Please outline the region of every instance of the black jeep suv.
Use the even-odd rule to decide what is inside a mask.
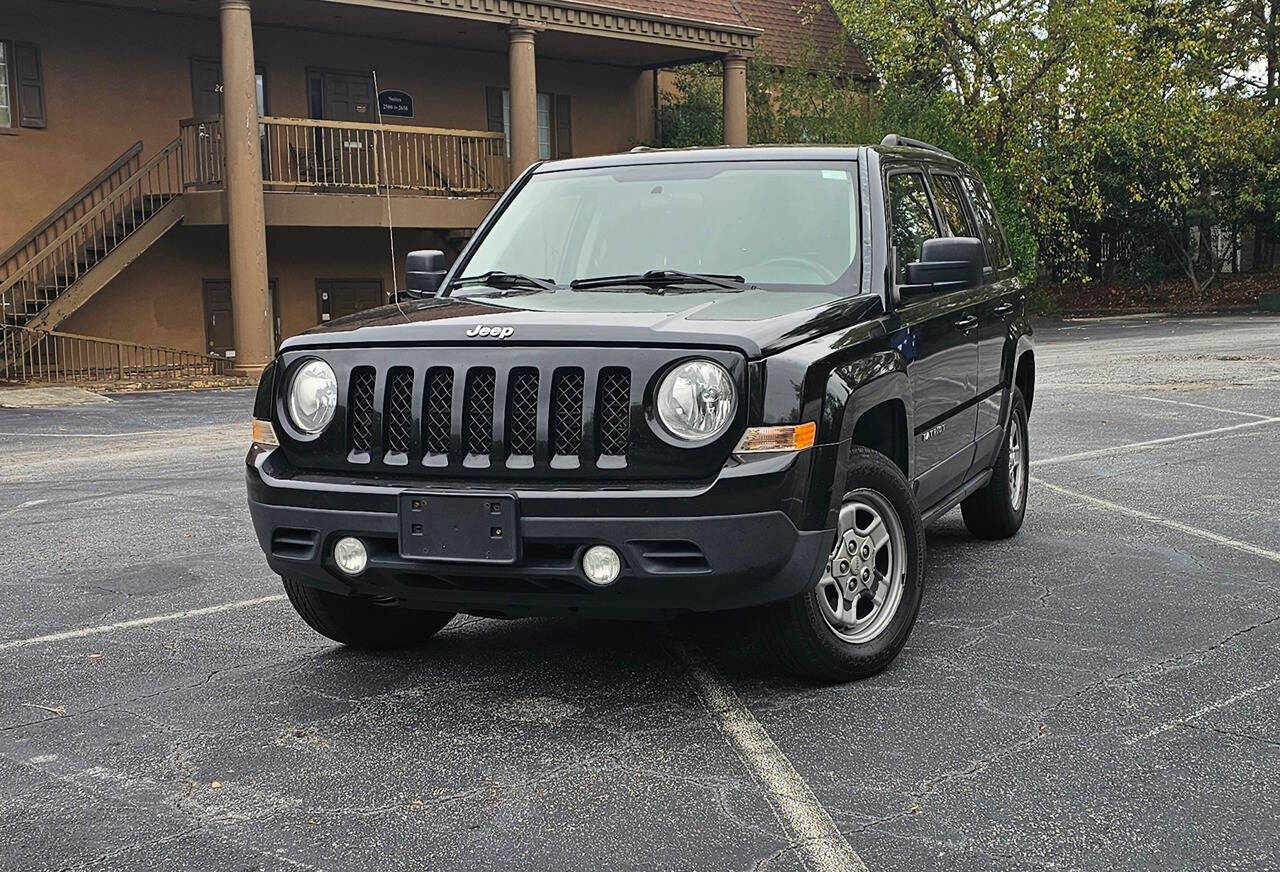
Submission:
[[[642,617],[753,607],[786,662],[803,672],[834,681],[866,676],[884,668],[905,644],[921,601],[925,524],[959,504],[974,535],[1009,537],[1022,525],[1028,486],[1027,421],[1035,386],[1032,338],[1010,253],[988,194],[972,171],[935,147],[891,135],[878,147],[770,147],[650,151],[536,164],[505,193],[450,270],[438,251],[410,255],[409,288],[395,304],[335,321],[286,342],[260,382],[247,469],[249,506],[261,546],[300,615],[318,632],[347,645],[381,648],[422,642],[460,612],[499,617],[554,614]]]

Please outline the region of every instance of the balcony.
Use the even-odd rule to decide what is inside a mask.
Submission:
[[[503,133],[263,116],[259,126],[267,226],[385,226],[389,209],[393,226],[431,228],[475,228],[511,180]],[[225,160],[223,120],[219,115],[180,121],[183,162],[183,189],[187,203],[185,224],[226,224],[224,196]]]

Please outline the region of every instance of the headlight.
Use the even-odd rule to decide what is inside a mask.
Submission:
[[[658,387],[656,399],[657,416],[664,428],[677,438],[688,441],[705,441],[721,435],[732,422],[735,404],[735,393],[730,375],[721,365],[709,360],[692,360],[679,365],[670,371]]]
[[[288,396],[289,413],[294,424],[305,433],[316,434],[323,430],[333,418],[337,400],[338,384],[332,368],[322,360],[313,358],[300,365],[293,375]]]

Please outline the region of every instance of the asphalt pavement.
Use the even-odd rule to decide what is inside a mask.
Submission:
[[[293,613],[261,556],[246,515],[242,467],[251,391],[116,395],[107,404],[0,412],[0,870],[801,869],[939,870],[976,869],[1278,869],[1280,856],[1280,317],[1084,321],[1038,328],[1038,382],[1031,419],[1032,478],[1026,525],[1015,539],[993,543],[971,539],[955,511],[930,527],[925,599],[912,639],[892,668],[874,679],[835,688],[796,681],[760,654],[739,615],[703,616],[665,624],[536,619],[505,622],[460,616],[426,648],[380,657],[343,650],[312,633]]]

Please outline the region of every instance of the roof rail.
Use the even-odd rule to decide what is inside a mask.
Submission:
[[[645,145],[637,145],[630,149],[630,153],[639,153],[648,152],[657,150],[651,146]]]
[[[922,149],[935,152],[950,157],[955,157],[941,148],[929,143],[897,134],[891,134],[885,136],[879,145],[886,147],[910,147]]]

